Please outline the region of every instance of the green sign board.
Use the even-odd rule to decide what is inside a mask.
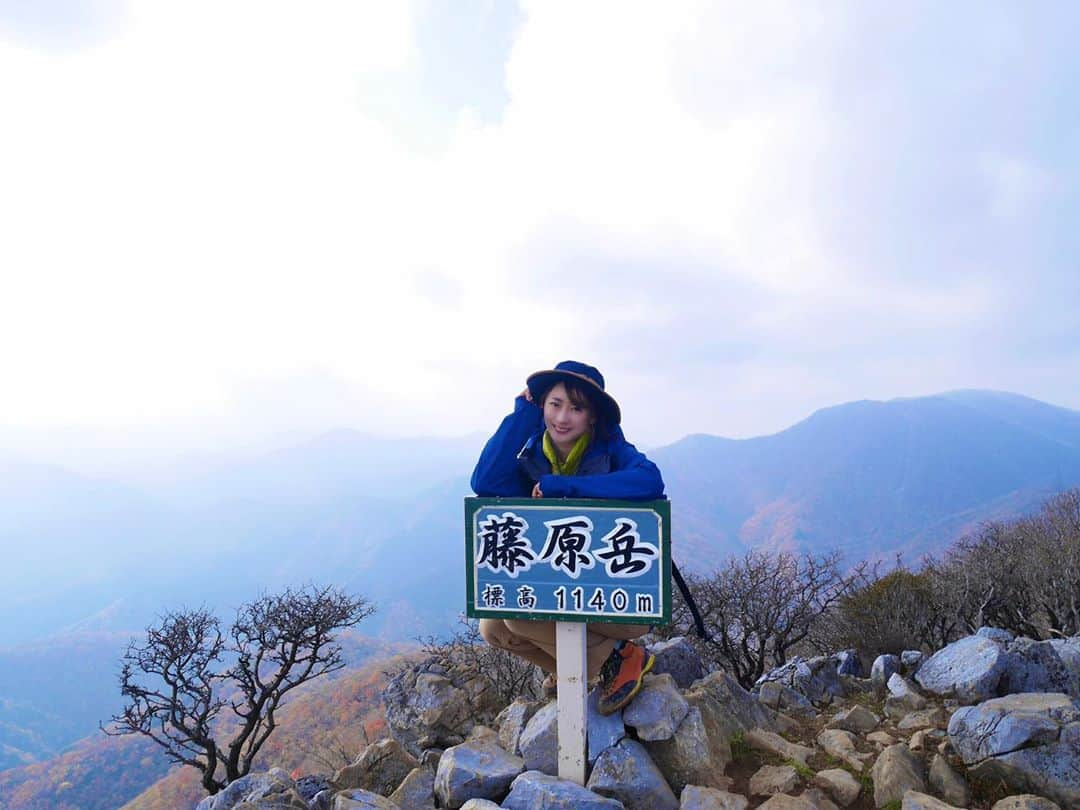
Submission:
[[[569,622],[603,622],[645,624],[667,624],[671,617],[670,501],[662,500],[644,502],[578,499],[465,498],[467,615],[474,618],[542,619]]]

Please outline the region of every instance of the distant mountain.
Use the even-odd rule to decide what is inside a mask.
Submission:
[[[850,403],[818,411],[805,420],[777,434],[742,441],[694,435],[651,454],[663,470],[672,502],[676,553],[691,568],[708,569],[719,564],[726,553],[754,547],[823,551],[837,547],[850,562],[869,557],[890,558],[899,552],[912,561],[921,554],[939,551],[983,521],[1029,511],[1051,494],[1080,484],[1080,413],[1013,394],[985,391],[957,391],[929,397]]]
[[[228,620],[236,606],[261,592],[306,582],[338,585],[370,598],[380,609],[361,629],[387,639],[407,640],[452,629],[464,605],[462,500],[480,440],[377,442],[346,430],[219,465],[186,465],[171,491],[167,474],[105,482],[49,465],[10,458],[0,463],[0,539],[6,559],[0,575],[0,721],[0,767],[47,756],[93,728],[114,709],[114,667],[125,640],[167,609],[207,605]],[[981,521],[1029,512],[1051,493],[1080,485],[1080,413],[1013,394],[960,390],[931,397],[855,402],[824,409],[778,434],[739,441],[698,434],[650,452],[663,471],[673,505],[675,556],[687,570],[709,570],[747,547],[841,550],[849,561],[937,552]],[[85,686],[86,710],[52,708],[74,679]],[[113,646],[82,649],[74,639],[90,633]],[[42,657],[24,658],[35,647]]]

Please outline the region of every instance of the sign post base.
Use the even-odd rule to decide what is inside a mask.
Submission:
[[[556,637],[558,704],[558,775],[560,779],[568,780],[584,786],[587,760],[586,752],[587,736],[587,673],[586,640],[587,624],[579,622],[556,622]]]

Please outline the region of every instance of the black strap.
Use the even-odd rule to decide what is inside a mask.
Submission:
[[[672,560],[671,565],[672,575],[693,617],[697,632],[700,638],[707,641],[712,641],[712,636],[707,631],[697,606],[691,595],[690,591],[675,562]]]

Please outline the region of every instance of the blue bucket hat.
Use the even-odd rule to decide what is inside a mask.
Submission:
[[[559,382],[573,382],[586,391],[590,399],[603,414],[607,423],[613,426],[621,422],[621,412],[616,400],[604,390],[604,377],[595,367],[575,361],[564,361],[557,364],[554,369],[537,371],[527,378],[527,386],[534,401],[541,406],[540,399],[552,386]]]

